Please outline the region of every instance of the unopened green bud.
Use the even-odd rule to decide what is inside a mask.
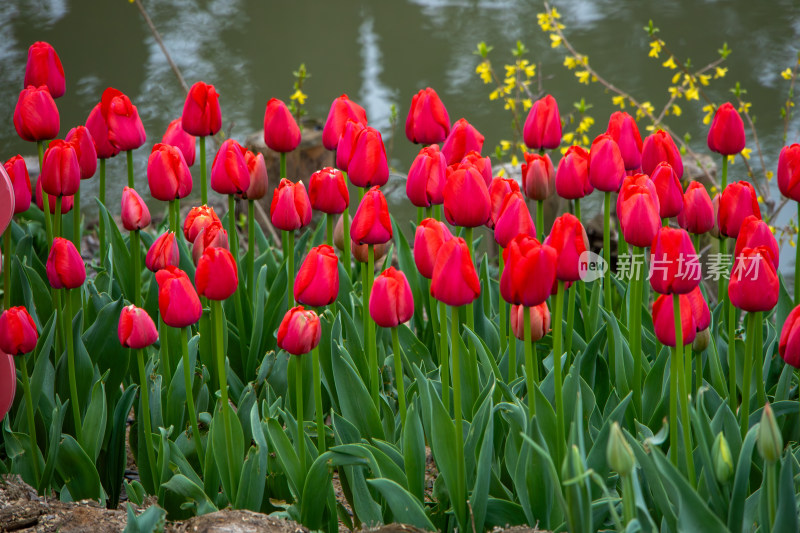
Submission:
[[[634,457],[633,452],[630,446],[627,442],[618,423],[616,422],[612,425],[607,446],[607,461],[612,470],[617,472],[622,476],[628,476],[632,472],[634,464]]]
[[[712,448],[712,456],[714,464],[714,471],[717,481],[722,484],[726,484],[730,479],[734,471],[734,467],[730,449],[727,441],[721,431],[716,438]]]
[[[708,347],[710,340],[710,334],[708,328],[698,331],[696,335],[694,340],[692,344],[692,350],[698,353],[702,352]]]
[[[764,407],[759,427],[757,444],[760,455],[768,464],[772,464],[778,461],[783,450],[783,440],[772,410],[768,402]]]

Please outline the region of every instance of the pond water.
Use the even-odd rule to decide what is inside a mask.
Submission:
[[[581,85],[563,65],[564,48],[551,48],[548,36],[538,28],[536,15],[543,10],[542,3],[522,0],[399,0],[385,1],[143,0],[144,5],[189,84],[201,79],[215,85],[221,96],[224,129],[240,141],[262,127],[265,102],[272,96],[286,100],[292,92],[292,71],[304,62],[311,76],[304,87],[309,115],[324,120],[332,99],[345,92],[365,107],[371,123],[383,132],[394,170],[404,174],[418,149],[404,138],[403,125],[411,98],[418,89],[431,85],[439,92],[453,121],[466,116],[486,137],[485,152],[510,135],[510,117],[499,102],[488,100],[490,89],[475,74],[477,42],[484,41],[495,48],[490,57],[498,70],[512,61],[510,51],[520,39],[529,48],[528,59],[537,64],[543,90],[556,95],[563,112],[582,97],[595,106],[589,112],[597,121],[589,136],[600,134],[613,107],[609,96],[599,84]],[[673,73],[648,56],[649,38],[643,28],[651,18],[672,51],[680,58],[691,57],[693,65],[703,65],[717,58],[717,51],[725,41],[733,52],[725,63],[728,76],[705,89],[711,100],[725,101],[734,82],[739,81],[752,105],[767,168],[774,169],[783,140],[784,122],[779,113],[789,86],[779,73],[796,62],[800,37],[800,4],[794,0],[747,1],[679,0],[667,2],[645,2],[618,0],[566,0],[552,2],[562,15],[566,35],[604,77],[641,100],[650,100],[658,110],[668,98],[667,87]],[[137,182],[144,187],[147,153],[182,109],[184,93],[134,4],[121,0],[3,0],[0,4],[0,123],[0,156],[4,160],[16,153],[33,154],[34,148],[17,137],[12,125],[13,107],[22,84],[28,45],[39,39],[53,43],[62,58],[67,78],[67,94],[58,101],[63,133],[83,121],[106,87],[113,86],[128,94],[139,109],[148,133],[148,145],[136,152]],[[706,154],[703,101],[681,102],[683,115],[668,122],[675,131],[690,134],[692,149]],[[125,178],[124,157],[109,162],[110,202],[117,202]],[[800,121],[796,117],[788,124],[787,143],[800,141]],[[399,121],[392,140],[390,105],[397,105]],[[787,224],[795,209],[788,205],[776,222]],[[732,167],[732,179],[743,179],[744,167],[739,162]]]

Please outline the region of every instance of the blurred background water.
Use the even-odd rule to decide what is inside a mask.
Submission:
[[[536,15],[543,10],[542,2],[521,0],[293,0],[142,0],[189,85],[199,79],[215,85],[220,95],[224,129],[240,141],[262,127],[265,104],[271,96],[287,100],[292,91],[292,71],[304,62],[311,76],[305,84],[308,115],[324,121],[333,98],[345,92],[365,107],[371,124],[381,130],[391,154],[391,167],[404,174],[418,149],[404,138],[403,125],[413,93],[427,86],[434,87],[443,99],[452,121],[464,116],[486,136],[485,153],[501,140],[510,138],[510,119],[499,101],[489,101],[490,86],[484,85],[474,71],[480,59],[473,53],[480,40],[495,47],[490,57],[500,73],[518,39],[524,42],[545,91],[555,95],[563,111],[581,98],[594,105],[589,114],[596,119],[590,138],[602,132],[614,107],[600,84],[580,85],[572,72],[563,67],[564,49],[551,49],[549,37],[538,28]],[[672,52],[698,66],[714,60],[724,41],[731,49],[727,76],[705,90],[713,101],[725,101],[736,80],[747,90],[768,169],[775,169],[785,126],[780,114],[790,84],[779,73],[795,64],[800,43],[800,1],[678,0],[667,2],[643,2],[631,0],[557,0],[551,3],[561,12],[566,35],[602,75],[641,101],[650,100],[658,110],[669,97],[666,90],[673,72],[661,66],[665,58],[648,58],[649,38],[643,28],[651,18]],[[28,45],[42,39],[54,45],[62,60],[67,77],[67,94],[57,101],[61,115],[61,135],[84,120],[106,87],[113,86],[127,93],[138,108],[148,134],[148,144],[135,152],[137,185],[146,186],[146,162],[150,147],[161,138],[167,124],[181,113],[185,94],[135,6],[124,0],[3,0],[0,5],[0,157],[4,160],[17,153],[34,154],[34,146],[18,139],[12,124],[13,108],[22,85]],[[701,102],[680,102],[684,113],[668,122],[675,132],[690,134],[693,150],[708,154]],[[118,201],[125,178],[124,157],[109,161],[109,203]],[[787,143],[800,141],[800,120],[796,117],[788,124]],[[390,105],[396,105],[399,116],[393,138],[390,129]],[[789,205],[774,222],[787,224],[796,210]],[[731,167],[731,179],[744,179],[744,167],[739,162]],[[87,208],[97,180],[91,180],[83,197]],[[786,245],[784,267],[793,263],[793,250]]]

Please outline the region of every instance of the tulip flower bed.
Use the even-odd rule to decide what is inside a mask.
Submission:
[[[67,501],[93,499],[115,510],[124,498],[138,505],[158,501],[139,517],[129,508],[129,529],[143,532],[164,517],[178,521],[228,507],[292,518],[312,531],[400,522],[428,530],[481,531],[524,524],[557,531],[799,531],[797,484],[800,402],[794,369],[800,362],[800,294],[790,297],[777,270],[780,250],[750,182],[728,180],[726,160],[746,146],[743,120],[730,103],[718,107],[708,132],[708,148],[722,157],[722,192],[712,200],[703,183],[683,181],[683,159],[670,134],[659,128],[643,140],[633,116],[617,111],[589,149],[565,146],[557,101],[550,94],[533,103],[522,131],[527,152],[520,182],[494,175],[491,158],[481,154],[484,138],[465,118],[452,123],[437,93],[429,87],[413,97],[405,126],[407,139],[422,146],[405,182],[408,199],[418,210],[418,220],[394,220],[381,187],[390,179],[384,142],[360,106],[344,95],[333,101],[322,136],[338,167],[286,178],[285,154],[297,149],[302,133],[286,104],[274,98],[266,104],[263,139],[281,158],[279,183],[270,187],[264,160],[229,138],[220,143],[209,170],[207,149],[223,123],[215,87],[195,82],[182,111],[147,158],[148,191],[136,189],[132,163],[147,131],[128,96],[110,87],[85,121],[61,139],[56,98],[64,93],[64,72],[52,46],[33,44],[13,122],[21,138],[37,143],[42,171],[33,190],[23,158],[11,157],[0,174],[0,226],[3,232],[3,312],[0,316],[0,474],[15,473],[41,494]],[[99,254],[86,261],[81,256],[80,182],[98,174]],[[780,190],[793,201],[800,201],[800,145],[783,148],[777,173]],[[127,156],[128,180],[120,206],[105,205],[105,161],[121,152]],[[579,202],[592,193],[603,196],[603,248],[590,251]],[[270,217],[282,240],[274,243],[255,222],[254,205],[271,191]],[[544,225],[543,202],[556,193],[568,207],[549,228]],[[502,250],[498,256],[481,252],[482,226]],[[158,222],[142,198],[148,194],[164,204],[165,217]],[[621,229],[615,272],[611,268],[611,223]],[[228,198],[222,218],[207,203],[214,193]],[[709,247],[729,264],[700,261],[700,247]],[[199,182],[201,206],[180,206]],[[237,227],[236,204],[247,208],[246,227]],[[126,476],[126,450],[134,456],[136,476]],[[536,200],[535,223],[527,200]],[[338,222],[343,242],[333,242]]]

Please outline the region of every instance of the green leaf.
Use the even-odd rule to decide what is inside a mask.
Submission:
[[[295,499],[299,501],[301,493],[304,473],[301,471],[300,464],[295,448],[290,441],[277,419],[271,418],[267,420],[266,428],[272,446],[271,448],[276,455],[279,463],[288,480],[290,489]]]
[[[362,379],[357,372],[348,352],[343,346],[334,343],[333,348],[333,367],[336,389],[339,393],[338,399],[342,414],[345,418],[354,424],[362,435],[384,439],[384,433],[378,412]]]
[[[235,502],[242,471],[242,458],[244,454],[244,445],[242,428],[238,418],[229,405],[224,405],[220,410],[215,410],[215,414],[211,424],[210,434],[213,445],[214,458],[220,473],[223,489],[229,501]],[[228,411],[228,427],[224,424],[225,419],[223,415],[222,408]],[[228,456],[228,440],[232,447],[230,451],[230,462]]]
[[[78,501],[84,499],[90,499],[99,501],[105,505],[105,494],[94,463],[73,437],[69,435],[63,435],[58,454],[56,469],[65,482],[73,501]]]
[[[96,462],[98,456],[106,433],[107,411],[105,388],[103,382],[108,373],[107,372],[93,385],[91,399],[85,415],[82,430],[83,441],[81,445],[91,459]]]
[[[153,505],[137,516],[129,502],[126,507],[127,511],[127,523],[123,533],[159,533],[163,532],[166,524],[166,511],[156,505]]]
[[[108,493],[110,504],[114,505],[118,504],[120,495],[120,487],[126,466],[125,445],[127,426],[127,418],[133,405],[137,388],[135,384],[130,384],[122,395],[122,397],[117,403],[114,411],[110,436],[105,454],[105,461],[102,461],[101,472],[105,488]]]
[[[252,437],[255,443],[250,449],[243,466],[240,485],[236,503],[236,509],[248,509],[256,512],[260,511],[264,495],[268,461],[268,447],[260,421],[257,402],[250,408],[250,424],[252,431]]]
[[[795,531],[800,531],[800,523],[798,523],[798,510],[793,479],[793,470],[794,457],[788,448],[781,462],[777,491],[777,509],[772,532],[777,533]]]
[[[419,501],[401,486],[391,480],[383,478],[371,479],[366,482],[371,486],[377,488],[388,504],[392,512],[394,521],[430,531],[436,531],[436,528],[425,513],[425,511]]]
[[[418,412],[417,402],[411,401],[408,407],[402,438],[404,465],[410,493],[420,501],[424,501],[426,459],[424,433]]]
[[[483,531],[488,502],[490,483],[492,468],[494,432],[494,419],[493,410],[489,408],[482,441],[478,457],[476,478],[470,497],[470,508],[472,509],[475,531]],[[491,406],[491,395],[487,395],[486,401]]]
[[[218,509],[205,493],[201,487],[191,481],[185,476],[181,474],[177,474],[164,484],[164,488],[184,497],[195,509],[195,515],[202,515],[217,511]]]
[[[53,412],[51,418],[51,423],[48,442],[47,457],[39,484],[39,492],[44,493],[51,487],[53,476],[58,458],[59,442],[62,430],[63,422],[66,412],[65,407],[67,403],[61,403],[56,397],[56,407],[53,408]]]
[[[730,501],[727,526],[730,531],[738,533],[743,531],[743,526],[745,503],[748,496],[748,485],[750,480],[751,470],[753,465],[752,460],[753,451],[757,440],[757,435],[760,424],[757,423],[750,428],[742,444],[736,468],[733,485],[731,489]]]

